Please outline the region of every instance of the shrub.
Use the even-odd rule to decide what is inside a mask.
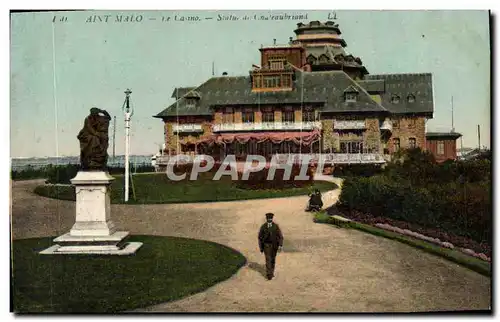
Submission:
[[[412,223],[431,228],[442,228],[451,233],[468,237],[479,242],[491,242],[491,181],[484,181],[477,183],[467,183],[461,184],[454,182],[443,184],[435,184],[424,187],[412,185],[411,181],[401,180],[393,180],[386,176],[377,176],[369,178],[351,178],[344,181],[342,191],[339,197],[339,202],[342,207],[374,215]]]
[[[344,178],[349,177],[368,177],[383,173],[383,170],[380,165],[372,164],[353,164],[351,165],[335,166],[333,172],[333,176],[338,177]]]
[[[14,180],[21,180],[38,179],[42,179],[47,177],[47,169],[51,167],[50,164],[49,166],[40,168],[35,168],[32,166],[28,166],[21,170],[12,170],[11,173],[11,179]]]
[[[314,215],[313,222],[318,223],[329,223],[331,222],[330,217],[325,211],[315,212]]]
[[[47,172],[47,181],[52,184],[71,184],[70,180],[76,176],[79,170],[80,166],[73,164],[67,164],[69,165],[54,166],[50,167]]]

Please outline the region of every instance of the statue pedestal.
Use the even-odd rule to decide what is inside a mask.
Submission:
[[[40,254],[90,254],[113,255],[127,255],[135,253],[143,244],[139,242],[124,242],[129,233],[124,231],[117,231],[113,223],[110,219],[110,202],[109,187],[114,178],[104,171],[79,171],[76,177],[70,180],[75,187],[76,197],[76,221],[69,233],[60,236],[54,240],[55,245],[41,252]]]

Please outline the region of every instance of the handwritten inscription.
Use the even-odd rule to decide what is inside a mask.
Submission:
[[[157,16],[159,15],[137,14],[95,14],[86,16],[84,22],[89,24],[108,23],[116,23],[120,24],[133,23],[142,23],[154,21],[165,23],[170,22],[198,22],[210,20],[219,22],[230,21],[262,21],[293,20],[308,21],[308,13],[299,14],[293,13],[284,13],[276,14],[272,14],[245,14],[241,15],[233,14],[218,14],[213,16],[191,15],[180,15],[178,14]],[[68,17],[63,15],[54,15],[52,21],[54,23],[63,23],[68,22]],[[337,18],[335,13],[328,13],[327,20],[334,20]]]

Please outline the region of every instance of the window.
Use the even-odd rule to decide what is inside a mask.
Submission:
[[[392,121],[393,127],[393,128],[398,129],[400,126],[399,120],[394,120]]]
[[[291,87],[291,75],[284,75],[282,79],[282,86],[285,87]]]
[[[315,115],[314,111],[307,111],[307,110],[303,112],[303,121],[306,122],[311,122],[315,121]]]
[[[261,88],[262,86],[262,80],[261,76],[254,76],[254,87],[257,88]]]
[[[407,98],[409,104],[410,103],[414,103],[415,101],[415,96],[413,94],[409,94]]]
[[[361,141],[345,141],[340,143],[340,153],[362,153],[363,151],[363,142]]]
[[[269,63],[270,69],[273,70],[280,70],[284,69],[284,65],[285,61],[283,60],[270,60]]]
[[[282,115],[282,122],[295,122],[295,116],[294,111],[284,111]]]
[[[400,140],[399,138],[395,138],[393,139],[394,151],[396,152],[400,150]]]
[[[410,119],[408,119],[408,128],[415,128],[416,124],[416,119],[412,118]]]
[[[409,141],[409,148],[412,149],[416,148],[416,139],[414,138],[410,138]]]
[[[438,141],[437,146],[437,154],[440,155],[444,155],[444,142],[442,141]]]
[[[186,107],[195,107],[196,105],[196,99],[192,98],[186,98]]]
[[[262,122],[274,122],[274,112],[270,111],[267,111],[262,113]]]
[[[391,99],[391,103],[394,104],[398,104],[400,101],[400,97],[397,95],[392,95]]]
[[[319,62],[325,64],[323,63],[328,63],[330,60],[327,55],[323,54],[319,57]]]
[[[281,77],[279,76],[268,76],[264,78],[265,87],[268,88],[276,88],[281,86]]]
[[[223,113],[223,123],[233,123],[234,121],[234,113],[232,108],[226,108],[224,112]]]
[[[242,122],[245,123],[253,123],[254,121],[254,112],[252,111],[244,111],[242,114]]]
[[[307,58],[307,63],[311,65],[315,64],[317,61],[316,57],[314,57],[314,56],[310,54]]]
[[[357,98],[357,97],[356,93],[345,93],[345,101],[349,103],[350,102],[356,102]]]

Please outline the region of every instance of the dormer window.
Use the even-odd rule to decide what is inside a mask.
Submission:
[[[324,54],[322,54],[319,58],[319,62],[324,64],[329,62],[330,60],[328,56]]]
[[[195,107],[196,105],[196,99],[194,98],[186,98],[186,107]]]
[[[317,60],[316,57],[311,54],[307,57],[307,60],[306,60],[308,64],[312,65],[316,64]]]
[[[281,77],[279,76],[266,76],[264,79],[264,84],[266,88],[277,88],[281,86]]]
[[[356,102],[357,100],[357,93],[345,93],[345,101],[348,103]]]
[[[415,101],[415,96],[413,94],[409,94],[407,98],[408,103],[414,103]]]
[[[391,99],[391,103],[394,104],[398,104],[400,101],[400,97],[397,95],[392,95]]]
[[[358,91],[355,87],[351,85],[346,89],[344,91],[344,98],[346,103],[352,103],[357,101]]]
[[[269,61],[269,65],[271,70],[280,70],[284,69],[285,64],[285,60],[279,59],[281,60],[271,60]]]

